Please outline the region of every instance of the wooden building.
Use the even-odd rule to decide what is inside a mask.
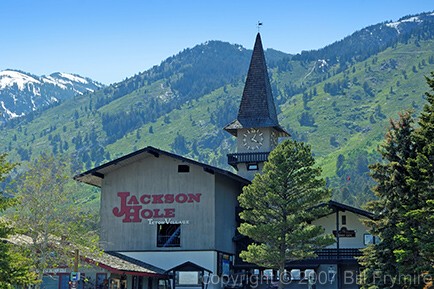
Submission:
[[[237,118],[223,129],[237,138],[236,153],[228,153],[228,163],[237,170],[237,174],[152,147],[144,148],[75,176],[75,180],[101,188],[101,245],[105,251],[152,265],[171,274],[173,287],[194,288],[220,288],[226,284],[228,276],[240,271],[249,277],[266,268],[257,268],[253,265],[243,263],[238,254],[246,245],[246,239],[237,233],[239,208],[237,198],[256,173],[260,172],[269,154],[276,146],[280,138],[290,136],[279,124],[268,75],[260,34],[258,32]],[[356,287],[354,282],[347,286],[344,282],[344,272],[357,272],[358,266],[354,256],[360,254],[359,249],[372,240],[359,218],[372,217],[368,212],[330,201],[330,214],[315,221],[325,228],[327,233],[335,233],[337,243],[318,253],[319,258],[286,264],[291,276],[287,287],[307,287],[307,273],[315,272],[319,278],[325,274],[327,278],[324,284],[317,282],[317,288],[349,288]],[[126,289],[155,288],[145,282],[138,288],[131,282],[126,284]]]
[[[243,188],[249,181],[230,172],[151,147],[147,147],[77,176],[77,180],[96,186],[101,187],[101,244],[106,251],[117,252],[129,257],[149,263],[157,267],[167,270],[188,261],[203,267],[215,274],[224,269],[223,260],[233,261],[236,251],[235,244],[232,240],[237,228],[236,210],[237,206],[237,197]],[[219,266],[217,260],[222,260]]]

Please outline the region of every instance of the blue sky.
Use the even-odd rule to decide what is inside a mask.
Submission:
[[[107,84],[118,82],[137,73],[144,71],[186,48],[190,48],[209,40],[219,40],[239,44],[251,50],[257,30],[256,23],[262,21],[261,34],[264,48],[272,48],[288,53],[298,53],[304,50],[318,49],[341,39],[367,26],[390,20],[395,21],[406,15],[434,11],[434,2],[430,0],[277,0],[219,0],[213,1],[197,0],[12,0],[0,0],[0,70],[9,69],[18,69],[38,75],[48,74],[59,71],[79,74]]]

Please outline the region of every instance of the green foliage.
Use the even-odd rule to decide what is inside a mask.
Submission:
[[[252,239],[253,243],[247,247],[247,251],[242,251],[240,255],[243,260],[272,269],[279,269],[283,274],[285,262],[312,257],[316,255],[314,251],[335,242],[331,236],[325,235],[322,227],[311,224],[311,221],[326,213],[328,209],[320,205],[329,200],[331,194],[325,187],[325,181],[320,177],[321,169],[315,166],[315,162],[309,146],[300,142],[287,140],[280,144],[270,153],[268,162],[264,164],[263,174],[257,174],[250,185],[246,186],[238,199],[243,210],[239,215],[243,221],[238,229],[240,233]]]
[[[375,214],[375,219],[366,221],[371,233],[377,236],[381,239],[381,243],[373,245],[364,250],[364,256],[360,260],[361,265],[365,268],[362,273],[363,278],[362,280],[363,288],[371,288],[374,284],[378,288],[400,288],[394,281],[399,279],[399,273],[396,256],[393,252],[399,248],[396,237],[400,229],[397,224],[402,218],[405,211],[402,205],[402,201],[408,197],[412,198],[411,192],[405,181],[408,175],[405,165],[409,158],[415,155],[414,144],[412,139],[413,129],[412,125],[413,121],[410,113],[401,114],[398,122],[391,121],[389,130],[384,143],[381,148],[380,152],[385,162],[375,164],[371,166],[372,171],[372,175],[377,184],[374,190],[377,200],[368,203],[367,209]]]
[[[13,285],[19,285],[23,286],[28,285],[35,284],[36,275],[32,269],[31,261],[22,254],[22,252],[14,250],[13,246],[10,242],[5,242],[14,232],[14,228],[12,228],[11,224],[2,217],[0,217],[0,289],[11,289]],[[12,164],[6,161],[6,155],[2,154],[0,157],[0,183],[4,180],[6,175],[16,166]],[[0,213],[2,213],[11,206],[17,202],[10,198],[5,197],[1,191],[0,194]]]
[[[18,233],[28,236],[31,241],[21,244],[38,271],[38,280],[42,280],[42,273],[44,269],[70,265],[72,261],[71,251],[81,245],[94,248],[97,241],[96,232],[89,224],[93,223],[89,214],[82,211],[67,199],[71,195],[67,188],[67,182],[70,174],[67,163],[64,159],[56,158],[52,155],[42,154],[39,158],[30,163],[28,169],[20,178],[16,187],[17,195],[19,202],[10,213]]]
[[[403,217],[397,225],[400,230],[395,238],[400,247],[395,252],[399,266],[399,270],[401,274],[417,273],[421,275],[428,274],[432,276],[434,271],[434,175],[434,73],[432,71],[430,77],[425,77],[430,88],[430,91],[426,93],[428,103],[425,105],[418,121],[419,126],[415,131],[414,135],[416,154],[412,156],[407,163],[406,168],[409,172],[409,177],[405,180],[410,189],[406,198],[402,200],[402,205],[406,211]]]
[[[176,152],[175,139],[178,134],[185,138],[185,156],[230,170],[225,156],[235,145],[234,138],[220,130],[236,115],[252,50],[218,41],[211,41],[179,53],[167,59],[157,66],[95,92],[76,96],[50,108],[10,122],[3,128],[0,149],[8,154],[13,161],[25,164],[47,150],[57,156],[66,155],[73,160],[73,173],[77,173],[149,145]],[[369,161],[375,161],[372,156],[377,145],[382,141],[387,119],[404,109],[413,107],[417,113],[422,109],[424,98],[424,80],[421,76],[433,71],[434,27],[432,20],[422,22],[409,29],[400,28],[400,34],[396,35],[396,29],[375,24],[373,29],[363,29],[344,39],[317,51],[307,51],[294,56],[271,50],[265,51],[273,93],[276,100],[280,123],[291,133],[294,139],[310,143],[315,157],[323,169],[323,176],[328,178],[330,187],[336,191],[342,190],[343,183],[352,197],[338,199],[350,205],[360,206],[373,196],[364,189],[371,186],[372,179],[366,174],[358,174],[359,157],[355,152],[368,156]],[[352,177],[350,183],[336,174],[336,161],[339,154],[345,156],[344,173]],[[92,199],[87,205],[97,209],[98,199]],[[338,191],[335,196],[348,195]],[[412,71],[413,66],[417,67],[417,74]]]
[[[426,104],[418,122],[419,127],[414,128],[413,119],[408,112],[400,116],[399,122],[392,122],[381,151],[382,156],[385,162],[371,166],[373,178],[378,182],[375,190],[378,200],[369,203],[367,208],[376,214],[376,219],[367,222],[371,233],[380,237],[381,243],[372,245],[364,250],[364,255],[360,260],[361,265],[365,268],[362,273],[362,282],[363,288],[423,288],[428,285],[424,281],[434,273],[434,259],[433,255],[434,243],[433,219],[434,209],[434,189],[433,185],[434,177],[434,106],[434,73],[431,73],[431,78],[426,78],[431,91],[426,93],[428,104]]]

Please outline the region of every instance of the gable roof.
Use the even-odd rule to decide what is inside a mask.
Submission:
[[[166,273],[178,271],[205,271],[211,273],[213,272],[197,264],[190,261],[188,261],[167,270]]]
[[[97,256],[89,258],[85,258],[85,261],[90,264],[95,263],[96,265],[113,273],[123,273],[131,275],[149,276],[162,277],[167,277],[165,270],[147,263],[143,262],[116,252],[107,251]]]
[[[149,146],[142,149],[126,155],[99,166],[73,177],[74,180],[98,187],[102,187],[102,180],[104,179],[104,175],[125,166],[150,156],[158,158],[161,154],[179,160],[183,162],[202,167],[204,171],[213,174],[219,174],[232,179],[244,185],[249,184],[250,181],[235,174],[225,170],[205,164],[165,151]]]
[[[235,130],[243,128],[273,127],[284,136],[290,135],[279,125],[270,83],[260,34],[258,33],[256,37],[254,48],[244,88],[242,97],[238,113],[237,119],[225,127],[224,129],[236,137],[237,131]]]
[[[341,203],[334,201],[330,200],[327,204],[329,207],[335,211],[337,210],[340,211],[348,211],[365,217],[370,219],[374,219],[375,218],[374,214],[368,211],[354,207]]]

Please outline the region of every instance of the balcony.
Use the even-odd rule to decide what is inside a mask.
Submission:
[[[229,154],[227,155],[228,159],[228,164],[235,168],[237,168],[238,163],[258,163],[267,161],[268,159],[269,152],[252,152],[250,153],[239,153]]]
[[[340,248],[339,251],[339,255],[337,249],[324,249],[317,252],[317,258],[315,259],[324,260],[355,260],[355,256],[356,257],[362,256],[362,252],[358,249],[350,248]]]
[[[326,249],[320,250],[316,252],[317,257],[315,258],[293,261],[286,264],[288,268],[296,268],[314,266],[321,264],[334,264],[338,263],[345,264],[357,264],[357,259],[355,258],[362,255],[361,249],[351,248],[341,248],[338,253],[337,249]]]

